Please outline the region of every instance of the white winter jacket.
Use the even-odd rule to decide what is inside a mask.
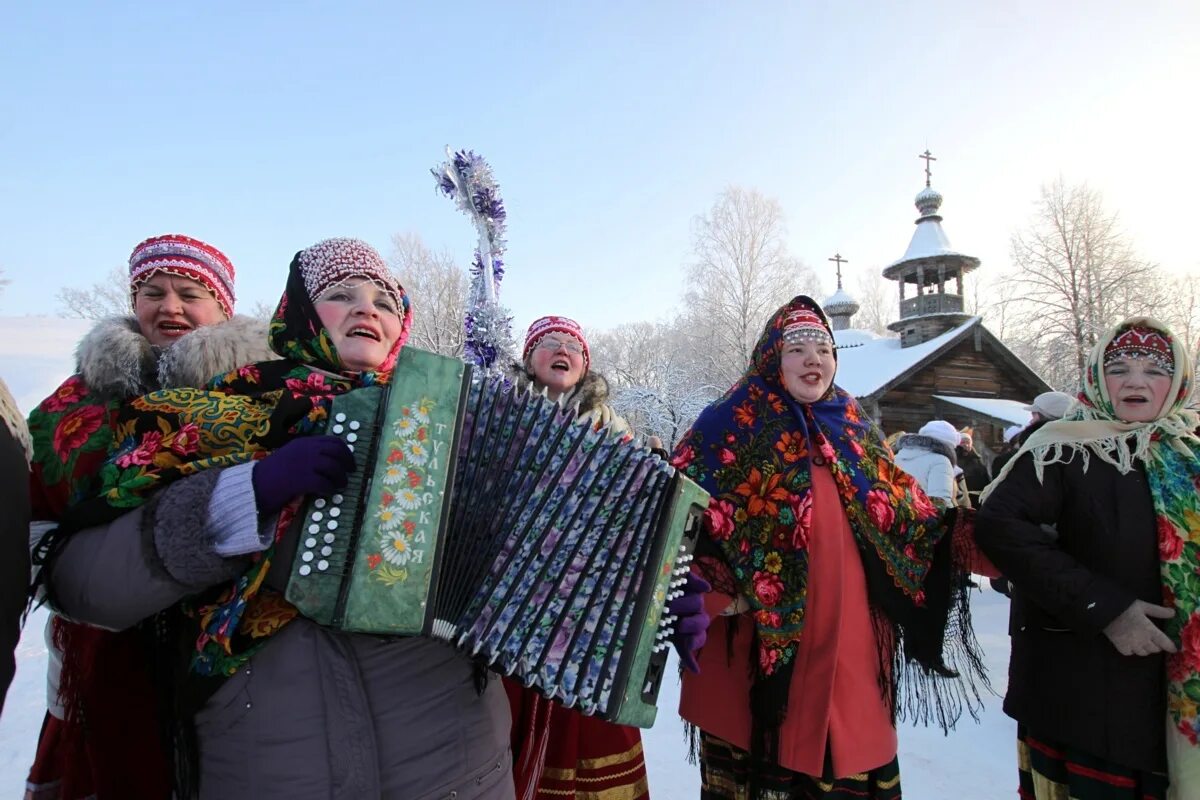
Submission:
[[[955,465],[952,450],[945,444],[931,437],[910,434],[901,437],[897,442],[895,462],[898,467],[911,475],[931,498],[939,498],[949,506],[954,505]]]

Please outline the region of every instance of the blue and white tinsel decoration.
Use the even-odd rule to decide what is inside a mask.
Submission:
[[[455,202],[459,209],[470,216],[478,234],[478,242],[471,270],[472,278],[464,324],[466,337],[464,359],[485,369],[492,368],[499,360],[507,361],[512,359],[516,347],[511,332],[511,316],[498,302],[499,286],[504,273],[503,257],[506,212],[490,167],[482,157],[469,150],[453,151],[447,146],[448,161],[431,170],[440,191]]]

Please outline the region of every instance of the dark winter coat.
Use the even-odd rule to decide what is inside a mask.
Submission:
[[[993,459],[990,470],[990,474],[993,479],[998,476],[1007,462],[1013,458],[1028,438],[1050,420],[1042,419],[1028,426],[1016,435],[1011,444],[1011,448],[999,454]]]
[[[28,434],[4,383],[0,380],[0,709],[15,673],[14,653],[20,636],[20,626],[30,575],[28,544],[29,538],[30,506],[28,474]]]
[[[299,617],[278,633],[235,675],[225,681],[194,718],[200,758],[200,797],[230,800],[276,797],[345,800],[374,797],[395,800],[507,800],[513,797],[508,704],[499,680],[493,677],[481,695],[476,689],[471,662],[449,646],[427,639],[380,637],[336,632]],[[50,578],[60,610],[72,618],[116,630],[125,629],[192,594],[244,573],[248,562],[243,558],[223,558],[211,551],[215,535],[208,511],[221,470],[210,470],[173,483],[148,503],[112,523],[73,534],[56,558]],[[223,513],[229,510],[228,498],[221,498]],[[255,513],[252,502],[243,512]]]
[[[996,487],[976,515],[976,543],[1012,583],[1010,675],[1004,710],[1037,737],[1060,742],[1114,763],[1141,770],[1165,771],[1166,693],[1163,656],[1122,656],[1101,631],[1136,599],[1161,605],[1162,595],[1154,508],[1145,473],[1137,469],[1123,475],[1114,467],[1094,457],[1085,473],[1079,460],[1046,466],[1042,483],[1037,482],[1031,455],[1023,455],[1006,479]]]

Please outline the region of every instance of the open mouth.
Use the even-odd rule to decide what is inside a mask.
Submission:
[[[347,335],[350,337],[355,337],[366,338],[376,342],[381,341],[380,335],[370,328],[362,327],[356,327],[351,329]]]
[[[570,370],[571,366],[568,360],[559,358],[553,361],[549,367],[553,370],[566,372]]]
[[[1139,394],[1134,394],[1122,398],[1122,402],[1125,404],[1141,405],[1149,402],[1149,398]]]
[[[821,373],[807,373],[800,376],[800,379],[804,382],[812,385],[816,385],[820,383],[822,379]]]
[[[176,322],[160,322],[156,327],[163,334],[169,336],[180,336],[186,334],[191,330],[191,326],[184,323]]]

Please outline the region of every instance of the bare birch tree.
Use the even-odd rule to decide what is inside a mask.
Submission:
[[[771,312],[798,293],[819,294],[820,284],[813,270],[788,253],[785,243],[786,227],[780,203],[754,190],[730,187],[720,195],[708,213],[693,219],[692,248],[695,259],[688,272],[688,288],[684,296],[685,315],[696,346],[708,363],[704,372],[708,383],[729,386],[744,371],[750,352]]]
[[[895,319],[898,312],[899,302],[897,284],[884,279],[880,270],[871,269],[859,273],[857,280],[857,291],[853,297],[860,307],[851,322],[853,328],[870,331],[878,335],[885,336],[895,335],[888,330],[887,324]]]
[[[88,319],[100,319],[113,316],[129,316],[132,312],[130,297],[128,272],[124,266],[116,266],[99,281],[85,288],[65,287],[59,290],[56,297],[60,305],[60,311],[67,316]]]
[[[1131,313],[1144,313],[1158,277],[1155,265],[1140,259],[1119,227],[1117,215],[1106,210],[1099,193],[1085,185],[1069,185],[1061,178],[1042,187],[1036,210],[1028,227],[1011,235],[1010,253],[1022,288],[1020,323],[1028,338],[1036,342],[1035,350],[1043,352],[1042,374],[1054,384],[1072,388],[1080,384],[1089,351],[1105,328]]]
[[[448,252],[433,253],[416,234],[397,234],[392,237],[393,250],[389,266],[397,275],[411,299],[413,307],[413,324],[409,342],[420,348],[452,357],[461,357],[465,340],[464,323],[469,285],[469,281],[466,271],[458,266]]]

